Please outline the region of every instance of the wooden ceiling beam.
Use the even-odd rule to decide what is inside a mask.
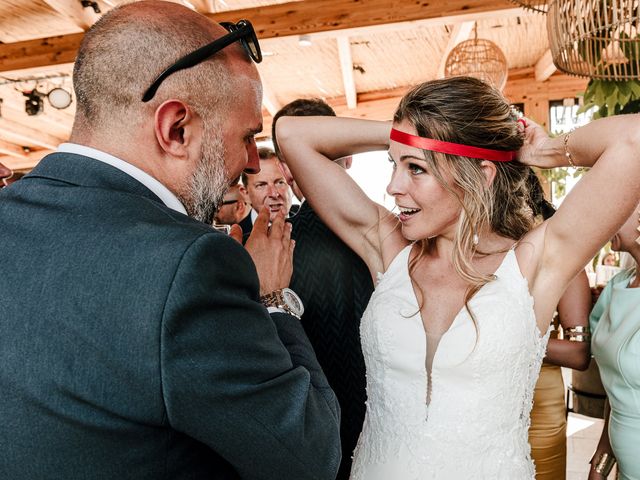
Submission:
[[[268,112],[272,117],[279,111],[282,106],[266,83],[262,81],[263,90],[263,94],[262,105]]]
[[[549,48],[541,57],[536,63],[534,68],[536,81],[541,82],[546,80],[557,71],[557,67],[554,65],[551,51]]]
[[[453,26],[447,46],[446,46],[438,68],[438,78],[444,78],[446,62],[449,55],[456,46],[463,41],[468,40],[476,22],[474,21],[465,21],[457,24]]]
[[[326,32],[333,32],[380,25],[395,24],[407,22],[429,21],[433,24],[457,23],[462,21],[499,16],[511,13],[522,15],[527,13],[521,8],[516,6],[508,0],[455,0],[427,2],[416,2],[398,1],[391,3],[387,0],[308,0],[255,7],[231,11],[226,11],[208,15],[213,21],[235,21],[245,18],[250,19],[260,39]]]
[[[51,150],[38,150],[26,154],[21,158],[10,156],[2,156],[0,152],[0,162],[9,168],[14,171],[28,171],[35,167],[40,160],[46,155],[54,152]]]
[[[55,150],[59,144],[64,141],[59,138],[41,131],[35,130],[15,122],[9,120],[5,118],[0,118],[0,138],[8,142],[21,146],[35,146],[46,149]]]
[[[82,7],[80,0],[42,0],[51,8],[63,16],[68,18],[81,28],[87,30],[100,18],[100,14],[96,13],[92,7]]]
[[[4,155],[16,158],[25,159],[27,155],[24,150],[24,149],[17,145],[1,140],[0,141],[0,155]]]
[[[77,33],[66,35],[46,38],[5,44],[0,44],[0,71],[4,72],[71,63],[75,61],[76,54],[83,37],[84,33]]]
[[[181,3],[185,4],[188,3],[192,5],[195,9],[197,11],[204,14],[212,12],[211,3],[213,3],[208,0],[186,0]]]
[[[339,58],[347,106],[350,109],[355,109],[357,105],[357,92],[353,72],[353,63],[349,38],[350,37],[340,37],[336,38],[338,48]]]
[[[235,21],[245,17],[251,20],[260,39],[324,32],[340,32],[346,35],[362,34],[358,29],[379,26],[386,28],[397,28],[398,23],[413,28],[418,25],[451,24],[490,17],[527,14],[507,0],[449,0],[445,2],[396,2],[391,7],[388,0],[307,0],[215,13],[205,14],[214,21]],[[73,62],[83,36],[79,33],[54,37],[4,44],[0,44],[0,71],[5,72],[29,68],[61,64]]]

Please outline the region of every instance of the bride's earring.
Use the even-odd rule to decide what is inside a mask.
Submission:
[[[476,246],[479,244],[479,237],[477,233],[474,233],[473,236],[473,245]]]

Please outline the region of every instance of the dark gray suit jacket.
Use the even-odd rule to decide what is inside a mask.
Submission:
[[[30,175],[0,192],[0,245],[2,256],[0,291],[0,478],[18,479],[333,479],[340,459],[338,406],[298,320],[280,313],[270,316],[259,302],[259,284],[254,264],[244,249],[231,238],[170,209],[142,184],[111,166],[83,156],[59,153],[46,157]]]

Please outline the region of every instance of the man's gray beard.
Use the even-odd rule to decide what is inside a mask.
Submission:
[[[224,162],[225,152],[223,141],[218,129],[209,128],[205,127],[205,140],[202,147],[200,160],[189,182],[185,193],[181,199],[189,216],[209,225],[213,223],[214,216],[229,186],[229,181]]]

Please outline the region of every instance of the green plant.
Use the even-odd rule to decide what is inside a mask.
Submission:
[[[577,112],[582,113],[593,107],[598,109],[593,115],[593,119],[615,115],[629,113],[636,113],[640,112],[640,82],[636,80],[622,81],[612,81],[591,79],[588,84],[583,96],[583,104]]]
[[[583,175],[584,171],[583,169],[575,169],[572,173],[568,167],[559,167],[551,169],[540,170],[541,175],[548,181],[552,189],[552,201],[555,199],[564,197],[566,193],[567,177],[577,178]]]

